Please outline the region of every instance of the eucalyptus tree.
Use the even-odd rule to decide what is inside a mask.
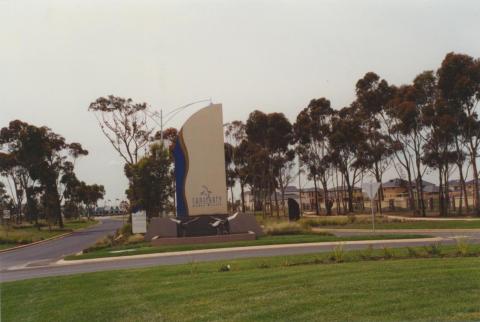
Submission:
[[[424,152],[423,161],[429,167],[438,170],[439,192],[438,196],[440,215],[447,215],[448,211],[449,194],[448,181],[451,164],[455,164],[458,156],[454,146],[454,139],[457,128],[457,120],[455,116],[455,110],[443,99],[436,97],[434,105],[425,109],[424,114],[424,121],[428,129],[427,140],[423,148]]]
[[[417,211],[413,186],[414,179],[414,150],[413,145],[415,140],[415,136],[411,137],[419,127],[420,123],[420,112],[415,103],[415,88],[411,85],[404,85],[396,88],[394,95],[388,105],[386,112],[386,122],[391,140],[391,148],[394,154],[396,162],[394,162],[395,169],[400,173],[396,166],[397,162],[406,173],[409,203],[409,207],[416,215]]]
[[[148,218],[154,217],[169,209],[169,198],[173,193],[172,177],[170,172],[171,156],[168,151],[158,144],[154,144],[150,146],[150,153],[142,157],[134,164],[126,164],[124,168],[125,174],[129,181],[129,186],[126,192],[131,208],[141,207],[145,210]]]
[[[381,213],[381,201],[383,197],[382,181],[383,175],[390,165],[394,151],[392,148],[392,143],[391,136],[388,130],[387,110],[388,104],[392,98],[394,93],[394,87],[390,86],[386,80],[382,79],[376,74],[372,72],[368,72],[360,79],[356,82],[356,101],[358,117],[362,119],[361,128],[365,135],[366,140],[362,143],[362,147],[358,152],[359,163],[374,176],[376,181],[380,183],[379,196],[379,208]]]
[[[64,138],[47,127],[39,127],[17,120],[10,122],[9,126],[1,129],[0,134],[0,143],[5,151],[1,156],[1,165],[3,173],[21,172],[22,174],[16,186],[18,197],[26,193],[28,213],[35,212],[35,193],[41,188],[43,207],[49,224],[53,223],[63,227],[63,222],[61,212],[61,199],[59,190],[60,178],[65,169],[70,167],[74,164],[66,162],[88,153],[79,143],[67,143]],[[35,214],[35,221],[39,218]]]
[[[228,189],[230,189],[231,197],[231,211],[235,211],[235,203],[233,190],[236,182],[236,173],[234,170],[234,160],[233,162],[234,154],[234,148],[230,143],[226,142],[224,144],[225,164],[226,180],[227,192],[228,194]]]
[[[248,140],[246,132],[246,124],[241,121],[236,120],[226,125],[225,130],[225,136],[227,140],[233,147],[232,155],[233,165],[233,171],[235,172],[235,176],[238,181],[240,188],[241,206],[242,212],[245,212],[245,188],[247,184],[252,181],[253,171],[250,171],[249,159],[251,159],[252,142]]]
[[[10,196],[9,195],[3,182],[0,181],[0,209],[8,209],[11,202]]]
[[[148,124],[148,117],[146,113],[147,107],[147,103],[136,103],[130,98],[123,98],[110,95],[105,97],[100,97],[90,104],[88,110],[94,113],[102,132],[114,148],[125,161],[127,164],[131,165],[138,162],[142,149],[146,149],[151,140],[153,129]]]
[[[323,189],[324,198],[327,215],[331,215],[331,206],[328,202],[328,182],[332,174],[331,168],[332,166],[328,139],[331,129],[330,125],[334,112],[328,99],[322,98],[311,100],[307,107],[302,110],[298,115],[294,127],[294,132],[297,143],[296,150],[302,163],[308,171],[309,177],[313,180],[315,192],[315,202],[316,214],[319,215],[319,208],[317,180],[321,182]]]
[[[354,103],[351,106],[342,108],[332,117],[331,124],[331,131],[328,137],[328,144],[331,150],[331,160],[342,176],[347,187],[348,201],[348,212],[354,212],[353,201],[353,189],[360,176],[363,165],[361,164],[362,160],[358,158],[360,149],[366,140],[365,134],[361,129],[362,119],[358,117],[358,108]]]
[[[480,215],[478,167],[477,168],[478,151],[480,144],[480,121],[478,115],[479,111],[480,93],[480,60],[464,54],[448,53],[437,72],[438,78],[438,85],[439,95],[443,104],[448,105],[449,112],[456,116],[455,138],[457,146],[461,144],[465,146],[473,172],[474,192],[474,206],[476,215]],[[459,151],[458,159],[462,160],[462,151]],[[460,166],[460,175],[463,176]],[[460,144],[458,139],[462,139]]]
[[[249,181],[251,175],[249,169],[249,162],[248,164],[249,156],[249,142],[244,138],[239,145],[234,148],[234,161],[236,176],[238,180],[240,188],[241,203],[242,211],[245,212],[245,188]]]
[[[293,142],[293,133],[291,124],[283,113],[274,113],[266,114],[257,110],[250,114],[246,123],[245,132],[247,136],[247,140],[255,147],[256,151],[254,159],[261,155],[267,156],[263,159],[262,166],[265,168],[260,172],[265,176],[263,185],[270,200],[270,213],[273,214],[271,197],[273,193],[275,199],[277,214],[279,216],[279,208],[276,190],[279,186],[279,179],[278,178],[280,170],[288,161],[292,159],[291,146]]]

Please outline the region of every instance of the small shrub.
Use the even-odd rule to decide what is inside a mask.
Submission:
[[[361,258],[365,260],[368,260],[373,258],[373,246],[370,244],[360,255]]]
[[[119,235],[122,235],[128,238],[128,236],[132,235],[132,227],[130,223],[125,223],[119,230]]]
[[[441,254],[441,244],[437,242],[438,243],[434,243],[429,246],[426,246],[425,248],[428,254],[432,256],[440,256]]]
[[[406,220],[402,218],[389,218],[384,222],[399,223],[406,222]]]
[[[461,255],[462,256],[467,256],[469,253],[469,244],[467,238],[463,237],[458,237],[460,238],[456,238],[456,242],[457,254]]]
[[[231,268],[230,264],[225,264],[221,265],[218,271],[221,272],[227,272],[231,270]]]
[[[415,248],[411,247],[407,247],[408,257],[411,258],[415,258],[420,257],[420,254]]]
[[[387,247],[383,247],[383,258],[386,259],[392,259],[394,256],[393,250]]]
[[[127,239],[127,244],[132,244],[139,243],[144,241],[144,236],[141,234],[136,234],[129,236]]]
[[[271,267],[267,262],[263,261],[259,263],[258,263],[257,267],[261,269],[266,269]]]
[[[309,233],[311,229],[303,227],[300,223],[296,222],[283,222],[281,223],[270,223],[266,225],[264,230],[266,234],[271,235],[285,235],[300,234]]]
[[[331,258],[336,262],[339,263],[344,261],[345,253],[344,249],[344,245],[345,244],[341,243],[339,244],[338,244],[334,247]]]
[[[347,225],[349,222],[349,218],[348,216],[328,216],[326,217],[310,218],[302,220],[302,224],[306,227],[313,227],[330,226]],[[354,217],[355,216],[351,216],[349,217]]]
[[[108,235],[96,241],[95,244],[83,250],[83,253],[86,253],[98,250],[105,248],[110,247],[114,245],[114,236],[112,235]]]

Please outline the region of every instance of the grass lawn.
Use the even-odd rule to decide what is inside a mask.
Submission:
[[[92,220],[89,221],[85,220],[72,220],[70,221],[65,221],[63,229],[55,227],[50,230],[46,227],[41,227],[40,231],[36,226],[28,225],[8,228],[4,226],[0,226],[0,249],[10,248],[19,245],[26,244],[46,239],[78,229],[85,228],[97,223],[96,221]]]
[[[470,221],[453,221],[414,221],[398,222],[380,223],[376,223],[375,228],[378,229],[480,229],[480,220]],[[371,223],[351,223],[344,225],[332,225],[322,226],[327,228],[364,229],[371,229],[372,227]]]
[[[414,221],[407,218],[402,219],[383,217],[376,217],[375,226],[378,229],[480,229],[480,220],[453,220],[431,221]],[[302,218],[300,221],[303,225],[311,227],[322,228],[322,227],[329,228],[358,229],[372,229],[371,217],[366,215],[353,215],[351,216],[329,216],[307,217]]]
[[[326,254],[250,259],[224,262],[202,263],[104,272],[3,283],[1,308],[2,320],[7,321],[344,321],[348,320],[363,321],[449,321],[453,320],[466,321],[480,320],[480,257],[456,257],[363,261],[357,261],[361,252],[347,252],[346,263],[325,264]],[[390,250],[400,257],[407,253],[406,249]],[[220,272],[219,268],[228,263],[231,271]],[[480,248],[476,246],[477,256]]]
[[[72,255],[65,258],[67,260],[89,259],[94,258],[121,256],[126,256],[142,254],[170,252],[175,251],[182,251],[204,249],[251,246],[266,245],[287,244],[306,243],[321,242],[342,241],[365,240],[400,239],[424,238],[432,236],[420,235],[403,235],[399,234],[377,235],[350,236],[340,237],[328,234],[317,234],[312,233],[308,234],[285,235],[269,236],[262,236],[255,240],[219,243],[183,245],[174,245],[154,247],[147,243],[143,243],[110,247],[104,248],[79,255]],[[122,250],[128,250],[123,253]]]

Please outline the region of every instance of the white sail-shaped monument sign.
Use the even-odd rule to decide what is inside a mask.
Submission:
[[[176,192],[177,196],[176,200],[177,218],[186,218],[193,216],[219,214],[227,214],[227,195],[223,127],[222,104],[211,104],[195,113],[185,122],[178,135],[177,141],[174,149],[175,165]]]

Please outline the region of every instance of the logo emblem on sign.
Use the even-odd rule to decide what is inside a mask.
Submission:
[[[222,201],[222,200],[221,196],[213,195],[212,191],[205,185],[202,185],[201,190],[199,196],[195,197],[192,198],[192,203],[193,207],[204,207],[217,206],[221,205]]]

